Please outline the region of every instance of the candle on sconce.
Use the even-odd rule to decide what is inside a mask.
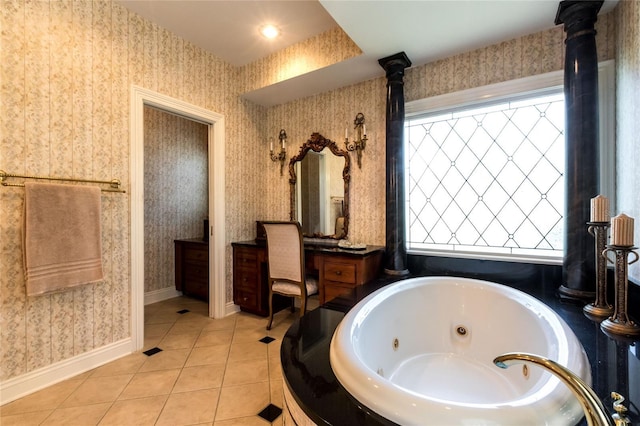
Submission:
[[[348,127],[346,127],[345,130],[345,140],[348,140]]]
[[[273,140],[270,140],[270,151],[273,152]]]
[[[601,195],[599,195],[591,199],[590,222],[607,222],[610,220],[609,209],[609,202],[608,198]]]
[[[617,246],[633,246],[634,234],[634,219],[624,214],[621,214],[611,219],[611,244]]]
[[[285,143],[286,139],[284,137],[282,140],[282,149],[285,149]]]
[[[367,125],[363,124],[363,134],[365,137],[367,133],[366,132],[366,126]]]

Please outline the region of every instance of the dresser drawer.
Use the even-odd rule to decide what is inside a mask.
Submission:
[[[334,281],[342,283],[355,284],[356,282],[356,265],[352,264],[334,262],[330,261],[325,261],[323,266],[324,280],[327,281]]]
[[[184,248],[184,262],[200,262],[204,263],[204,262],[208,263],[208,250],[198,247],[188,246]]]
[[[208,244],[198,239],[186,239],[184,240],[174,240],[175,246],[175,278],[176,290],[183,292],[185,294],[208,301],[209,299],[209,273],[208,250]]]
[[[186,280],[193,281],[199,280],[204,281],[208,281],[208,264],[195,263],[186,263],[187,267],[184,268],[184,276]]]

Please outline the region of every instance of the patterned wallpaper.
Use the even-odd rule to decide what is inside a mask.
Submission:
[[[243,93],[262,88],[357,56],[362,53],[358,46],[347,36],[341,28],[336,27],[323,33],[288,47],[240,68],[240,82]]]
[[[200,123],[149,107],[144,106],[144,260],[145,292],[167,288],[173,288],[175,283],[174,274],[174,239],[203,238],[203,221],[208,215],[208,153],[208,127]]]
[[[269,108],[267,112],[267,137],[275,138],[280,128],[285,128],[289,137],[289,157],[297,153],[296,147],[308,139],[312,132],[318,132],[343,146],[345,126],[352,130],[355,115],[361,111],[365,116],[369,140],[362,161],[362,169],[357,168],[354,154],[352,154],[352,173],[350,199],[350,219],[349,236],[352,241],[385,245],[385,114],[386,78],[382,77],[329,92],[323,93]],[[500,43],[407,69],[405,73],[405,100],[409,101],[475,87],[562,69],[564,65],[564,31],[560,26],[551,29]],[[287,218],[289,206],[283,195],[289,192],[287,177],[280,177],[274,164],[268,174],[270,194],[267,200],[270,218],[277,219]],[[615,17],[610,13],[600,17],[596,25],[599,60],[613,59],[615,54]],[[268,151],[268,143],[264,141],[264,156]]]
[[[256,161],[255,143],[262,134],[263,109],[238,99],[237,69],[111,1],[41,1],[5,0],[0,8],[0,74],[2,83],[0,113],[0,167],[7,172],[103,179],[120,178],[125,189],[129,189],[129,110],[131,85],[135,84],[197,105],[226,116],[227,164],[227,241],[248,237],[249,223],[260,216],[261,171],[265,164]],[[0,316],[0,381],[12,378],[130,336],[130,273],[129,194],[105,194],[102,198],[103,257],[105,281],[58,294],[26,298],[22,273],[21,233],[22,189],[4,187],[0,192]],[[229,301],[231,292],[231,250],[227,250]],[[246,178],[238,164],[248,165],[256,173]]]
[[[616,26],[618,30],[616,39],[617,51],[616,57],[617,79],[617,154],[617,210],[611,214],[623,213],[635,218],[635,232],[634,239],[635,245],[640,245],[640,167],[640,151],[638,147],[640,143],[640,100],[637,95],[640,91],[640,1],[620,1],[616,9]],[[640,262],[629,265],[629,276],[636,284],[640,284]]]
[[[231,301],[231,242],[255,237],[255,219],[288,219],[288,178],[279,174],[279,165],[269,160],[269,138],[275,138],[282,127],[287,130],[289,157],[315,131],[342,144],[344,132],[359,111],[365,114],[369,139],[361,170],[352,162],[350,234],[353,240],[384,245],[385,186],[384,182],[385,78],[379,78],[269,108],[257,106],[238,95],[255,89],[254,76],[264,76],[259,85],[269,84],[290,57],[318,54],[318,49],[330,46],[346,58],[357,54],[351,41],[332,31],[320,38],[335,38],[335,46],[321,40],[299,44],[244,69],[234,67],[109,0],[98,1],[44,0],[40,1],[4,0],[0,9],[0,76],[2,82],[0,112],[0,167],[9,172],[110,179],[116,176],[129,188],[129,96],[132,83],[194,104],[225,115],[226,159],[226,233],[227,301]],[[21,217],[23,190],[6,187],[0,191],[0,343],[1,380],[6,380],[130,336],[129,194],[103,194],[103,256],[106,280],[62,293],[32,298],[25,297],[21,257]],[[557,28],[409,69],[406,78],[406,100],[562,68],[562,34]],[[623,45],[626,76],[618,81],[637,89],[638,6],[620,2],[626,12],[618,15],[618,23],[610,16],[600,17],[598,47],[601,59],[614,58],[616,25],[626,29],[617,39]],[[638,134],[631,110],[617,129],[625,135]],[[622,106],[637,109],[637,102],[628,95]]]

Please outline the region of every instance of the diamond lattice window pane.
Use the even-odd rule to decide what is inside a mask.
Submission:
[[[409,246],[422,249],[431,247],[437,250],[459,250],[480,253],[531,255],[541,251],[558,256],[562,254],[564,197],[564,96],[560,91],[554,94],[476,106],[449,113],[437,113],[407,120],[409,187]]]

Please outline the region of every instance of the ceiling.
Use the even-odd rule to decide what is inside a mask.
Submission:
[[[385,74],[376,61],[380,58],[404,51],[415,66],[498,42],[554,27],[554,22],[559,2],[554,0],[264,0],[117,0],[124,6],[228,62],[236,66],[244,65],[332,28],[338,25],[363,50],[361,56],[245,94],[246,98],[267,106],[345,86]],[[281,29],[281,35],[273,41],[265,40],[259,33],[259,27],[266,23],[274,24]],[[618,0],[606,0],[600,13],[606,13],[614,8]]]

